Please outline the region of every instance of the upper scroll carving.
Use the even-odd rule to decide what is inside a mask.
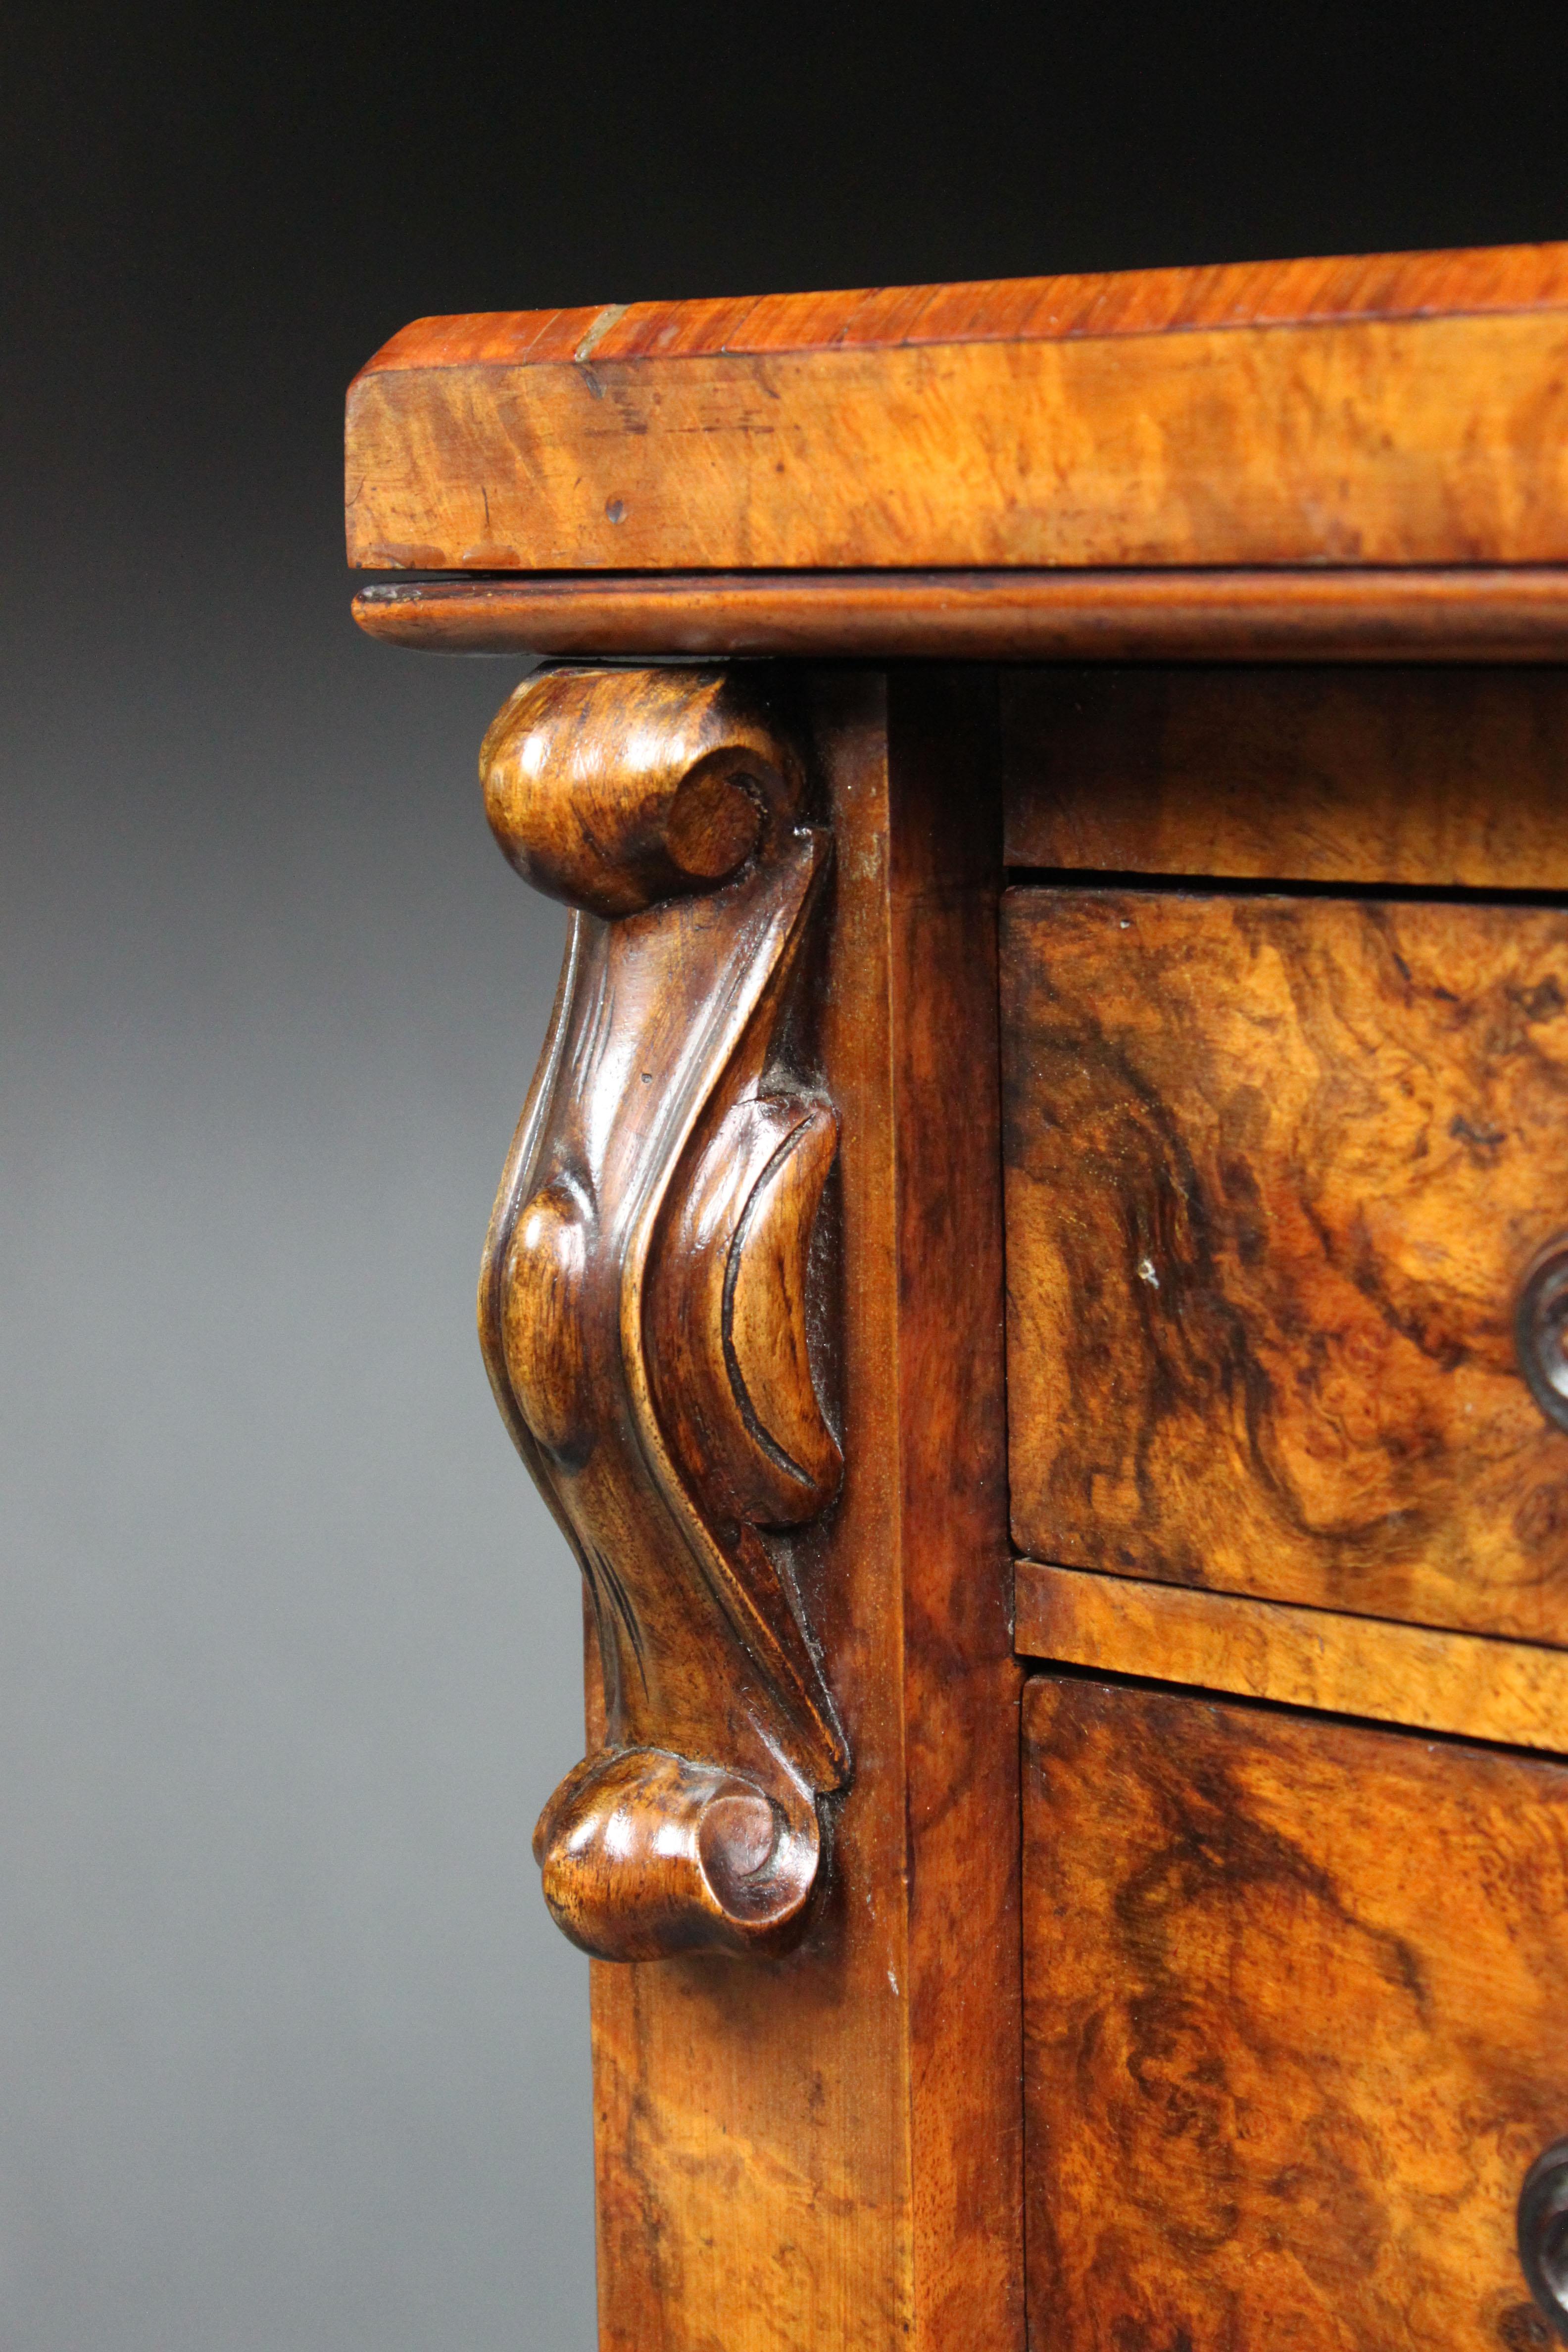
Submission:
[[[534,1839],[552,1910],[570,1936],[604,1958],[776,1948],[800,1928],[819,1873],[819,1798],[844,1784],[849,1761],[778,1531],[808,1521],[833,1499],[842,1462],[812,1373],[805,1305],[813,1227],[837,1141],[832,1106],[782,1071],[776,1050],[791,979],[828,854],[827,835],[804,820],[801,760],[756,698],[726,676],[696,671],[563,670],[529,681],[499,714],[480,754],[488,814],[507,856],[529,879],[575,908],[549,1042],[500,1185],[480,1280],[480,1339],[501,1413],[581,1561],[594,1607],[605,1677],[607,1747],[572,1773],[546,1807]]]

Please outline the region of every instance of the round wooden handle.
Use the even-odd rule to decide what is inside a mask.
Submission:
[[[1552,2145],[1531,2164],[1520,2195],[1517,2221],[1519,2256],[1531,2295],[1560,2337],[1568,2342],[1568,2141],[1567,2137]]]
[[[1568,1430],[1568,1235],[1558,1235],[1537,1253],[1525,1273],[1515,1310],[1515,1344],[1521,1368],[1541,1410],[1557,1425]]]

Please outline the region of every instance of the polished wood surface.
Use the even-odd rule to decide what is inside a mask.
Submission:
[[[915,287],[636,303],[426,318],[401,331],[369,362],[367,372],[472,362],[520,363],[747,353],[760,354],[986,341],[1006,341],[1173,333],[1203,329],[1305,324],[1439,314],[1563,308],[1568,304],[1568,244],[1538,245],[1207,265]]]
[[[833,1498],[842,1465],[815,1388],[805,1328],[811,1235],[837,1137],[834,1112],[780,1056],[779,1035],[830,841],[803,818],[804,771],[795,747],[753,691],[700,671],[554,671],[519,688],[487,735],[480,763],[492,830],[521,872],[576,908],[552,1032],[500,1191],[480,1280],[479,1323],[493,1390],[520,1450],[572,1543],[593,1601],[605,1690],[605,1746],[570,1774],[542,1811],[534,1842],[552,1912],[574,1940],[601,1957],[634,1960],[687,1949],[766,1951],[799,1934],[820,1874],[819,1801],[844,1784],[850,1762],[803,1611],[785,1531],[813,1520]]]
[[[594,1969],[602,2345],[605,2352],[1022,2352],[1020,2006],[1017,1883],[1018,1666],[1013,1657],[1005,1521],[994,916],[1000,847],[993,689],[983,675],[844,672],[811,679],[804,741],[835,844],[811,987],[817,1067],[841,1125],[836,1195],[842,1311],[835,1380],[845,1465],[841,1493],[805,1543],[800,1582],[855,1764],[852,1783],[835,1803],[828,1895],[797,1950],[780,1959],[682,1958]]]
[[[1008,859],[1014,866],[1123,873],[1539,891],[1568,888],[1568,832],[1563,818],[1568,755],[1568,668],[1518,673],[1492,668],[1089,670],[1078,667],[1014,673],[1002,680]]]
[[[1392,257],[1248,269],[835,296],[424,320],[403,331],[357,377],[349,393],[345,477],[350,562],[368,568],[474,571],[1038,565],[1558,563],[1568,558],[1568,274],[1560,247],[1490,254]]]
[[[1068,2352],[1120,2346],[1294,2347],[1298,2352],[1403,2352],[1417,2343],[1461,2352],[1543,2352],[1551,2337],[1531,2311],[1513,2250],[1514,2203],[1529,2164],[1568,2124],[1568,2034],[1560,1993],[1568,1945],[1568,1771],[1542,1761],[1180,1696],[1040,1677],[1027,1692],[1025,1834],[1031,2340]]]
[[[528,652],[556,656],[744,655],[1050,661],[1561,662],[1568,653],[1568,569],[1540,567],[1528,570],[1013,571],[606,574],[557,573],[371,583],[353,598],[354,620],[372,637],[409,649],[452,653]]]
[[[1016,1570],[1016,1645],[1020,1656],[1222,1692],[1509,1745],[1568,1751],[1568,1654],[1557,1649],[1251,1599],[1022,1560]]]
[[[1514,1352],[1514,1304],[1534,1253],[1568,1222],[1568,913],[1531,907],[1135,891],[1018,889],[1005,903],[1003,969],[1009,1278],[1009,1406],[1013,1520],[1019,1546],[1044,1559],[1421,1622],[1568,1643],[1568,1437],[1534,1402]]]
[[[361,581],[359,625],[405,646],[569,658],[517,690],[485,743],[487,809],[511,862],[576,910],[553,1027],[496,1208],[479,1313],[497,1400],[577,1554],[588,1595],[586,1747],[536,1833],[551,1907],[592,1958],[601,2352],[1545,2352],[1511,2234],[1531,2160],[1568,2132],[1568,2037],[1558,1996],[1567,1931],[1568,1507],[1568,246],[420,320],[351,387],[345,460],[349,550]]]

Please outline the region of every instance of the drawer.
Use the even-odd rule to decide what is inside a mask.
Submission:
[[[1110,665],[1005,671],[1000,683],[1007,860],[1011,866],[1134,874],[1541,890],[1568,888],[1568,829],[1563,823],[1563,778],[1568,764],[1568,670],[1558,668]]]
[[[1568,2129],[1568,2021],[1560,1993],[1568,1959],[1568,1771],[1557,1764],[1313,1718],[1098,1683],[1038,1677],[1026,1692],[1025,1865],[1027,2225],[1031,2340],[1061,2352],[1531,2352],[1552,2339],[1531,2304],[1514,2246],[1516,2200],[1531,2161]]]
[[[1568,1644],[1568,1436],[1532,1393],[1516,1344],[1516,1308],[1533,1265],[1568,1225],[1568,915],[1522,904],[1029,887],[1005,899],[1002,948],[1011,1500],[1019,1549],[1050,1561],[1394,1619]],[[1549,1257],[1526,1349],[1549,1403],[1564,1370]]]

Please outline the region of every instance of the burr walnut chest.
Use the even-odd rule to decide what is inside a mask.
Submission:
[[[374,358],[349,394],[347,509],[360,625],[395,645],[517,656],[479,763],[490,825],[520,874],[574,909],[553,1021],[502,1179],[479,1282],[479,1333],[500,1413],[583,1574],[588,1655],[587,1738],[534,1832],[547,1903],[592,1963],[602,2347],[622,2352],[1528,2352],[1568,2333],[1568,247],[421,320]]]

